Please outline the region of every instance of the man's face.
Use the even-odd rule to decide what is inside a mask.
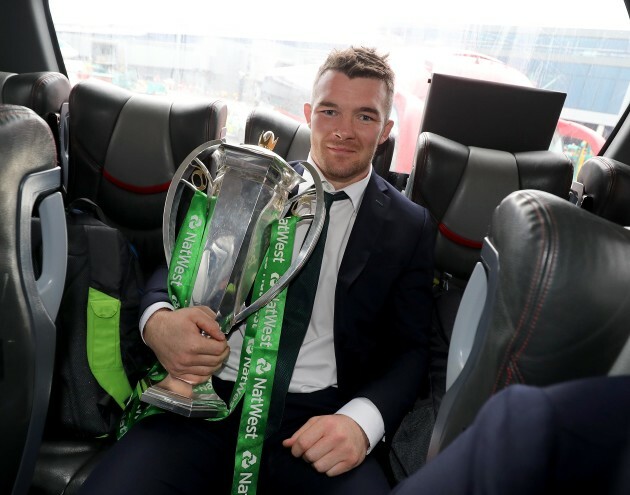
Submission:
[[[305,104],[304,109],[306,119],[311,129],[311,156],[327,180],[337,189],[344,187],[364,178],[370,170],[371,162],[377,146],[388,138],[394,121],[386,120],[386,84],[382,81],[370,78],[348,78],[345,74],[335,71],[327,71],[314,86],[312,104]]]

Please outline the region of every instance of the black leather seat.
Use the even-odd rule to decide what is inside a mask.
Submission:
[[[267,109],[263,107],[258,107],[250,112],[246,121],[244,141],[245,144],[258,144],[260,136],[263,132],[271,130],[279,140],[273,151],[287,161],[306,160],[310,151],[310,129],[307,124],[299,122],[277,111]],[[395,145],[395,137],[392,135],[377,148],[373,161],[375,171],[398,189],[402,191],[405,187],[408,174],[397,173],[390,171]]]
[[[134,94],[105,82],[95,81],[82,81],[73,87],[69,102],[69,157],[67,203],[82,197],[90,199],[99,205],[112,225],[119,228],[135,246],[145,275],[149,275],[164,258],[162,239],[162,215],[167,191],[174,172],[189,154],[201,144],[224,137],[228,106],[220,100],[181,100]],[[114,440],[109,438],[92,438],[88,435],[67,434],[58,419],[49,416],[44,440],[40,452],[31,488],[30,494],[71,494],[77,491],[103,453]]]
[[[526,190],[512,193],[504,199],[494,213],[489,233],[484,242],[481,257],[465,292],[462,304],[469,298],[480,300],[482,309],[476,317],[463,318],[455,327],[453,336],[461,332],[472,336],[468,356],[462,356],[464,365],[443,398],[432,437],[428,455],[429,460],[442,450],[470,424],[478,410],[492,394],[514,383],[542,386],[585,377],[609,374],[616,367],[622,367],[628,374],[627,351],[624,364],[622,350],[630,335],[630,301],[626,295],[630,280],[630,232],[621,226],[576,207],[568,201],[542,191]]]
[[[435,260],[436,276],[442,284],[438,293],[436,319],[443,338],[448,344],[462,291],[466,285],[479,258],[483,240],[488,230],[493,211],[504,197],[517,190],[534,189],[548,192],[568,200],[573,172],[571,161],[563,154],[550,151],[510,152],[467,146],[433,133],[423,132],[419,137],[415,161],[405,193],[413,201],[426,207],[434,219],[438,229],[435,246]]]
[[[64,211],[61,193],[61,175],[56,159],[56,149],[52,134],[46,123],[32,110],[21,106],[0,104],[0,211],[2,218],[0,225],[0,272],[2,276],[2,294],[0,336],[0,430],[0,493],[23,494],[28,490],[41,440],[48,406],[54,364],[56,331],[54,323],[61,299],[65,277],[67,249]],[[37,271],[34,265],[33,236],[41,234],[43,248]],[[33,217],[37,215],[42,230],[30,229]]]
[[[68,101],[71,89],[70,82],[66,76],[57,72],[36,72],[24,73],[0,72],[0,103],[25,106],[31,109],[44,119],[48,113],[59,113],[62,104]]]
[[[113,225],[122,230],[137,248],[144,273],[150,273],[164,258],[162,243],[162,216],[166,195],[172,176],[181,163],[198,145],[224,137],[228,106],[222,100],[181,100],[134,94],[116,86],[99,81],[83,81],[73,86],[69,103],[70,123],[69,127],[70,147],[68,186],[68,201],[85,196],[100,206]]]
[[[65,141],[66,129],[62,129],[64,121],[63,115],[66,110],[71,89],[71,84],[66,76],[58,72],[45,71],[41,72],[16,73],[10,72],[0,72],[0,103],[20,105],[31,109],[45,120],[49,126],[53,134],[57,148],[57,158],[62,167],[62,180],[66,181],[64,177],[65,171],[63,166],[64,156],[67,151],[67,142]]]
[[[483,239],[487,232],[492,213],[501,200],[511,192],[522,189],[538,189],[568,199],[573,170],[570,160],[563,154],[550,151],[510,152],[464,145],[433,133],[425,132],[420,134],[414,165],[405,193],[411,200],[428,208],[438,225],[438,233],[435,250],[437,271],[451,275],[455,284],[465,284],[478,260]]]
[[[630,184],[630,166],[626,164],[607,157],[597,156],[584,162],[572,187],[576,203],[583,208],[597,215],[623,226],[630,226]]]
[[[310,150],[310,130],[307,124],[299,122],[277,111],[266,109],[263,107],[256,107],[250,113],[247,118],[245,127],[244,144],[257,144],[262,133],[269,130],[273,131],[278,141],[274,149],[275,154],[276,153],[287,161],[305,160]]]
[[[516,190],[527,189],[543,190],[564,199],[568,199],[574,167],[564,154],[548,151],[510,152],[464,145],[434,133],[424,132],[419,135],[414,165],[405,192],[411,200],[424,206],[429,210],[438,228],[434,253],[437,284],[434,291],[435,301],[431,341],[431,357],[427,392],[419,398],[414,410],[404,421],[394,439],[392,465],[399,478],[406,476],[424,464],[432,427],[446,387],[446,374],[451,335],[464,290],[479,258],[483,241],[489,227],[493,211],[504,197]]]

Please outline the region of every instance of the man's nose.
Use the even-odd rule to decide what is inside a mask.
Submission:
[[[338,123],[337,129],[333,132],[338,139],[346,139],[350,138],[354,136],[354,130],[351,119],[341,119]]]

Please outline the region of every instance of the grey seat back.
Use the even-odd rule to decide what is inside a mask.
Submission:
[[[503,198],[514,191],[522,189],[538,189],[568,199],[573,170],[570,160],[563,154],[550,151],[509,152],[464,145],[433,133],[423,132],[419,137],[414,166],[405,193],[411,200],[424,206],[428,209],[438,225],[438,234],[435,247],[435,261],[438,272],[446,272],[465,285],[478,259],[484,237],[487,233],[493,211]]]
[[[0,438],[0,493],[23,494],[28,491],[45,423],[53,371],[56,333],[54,323],[62,295],[66,269],[67,245],[60,170],[57,165],[55,144],[50,130],[45,122],[32,110],[20,106],[0,104],[0,211],[3,220],[0,224],[0,272],[2,276],[2,297],[0,303],[0,397]],[[35,270],[34,263],[32,221],[34,214],[40,218],[42,242],[41,270]]]
[[[144,273],[149,274],[164,258],[162,243],[162,216],[167,191],[174,173],[189,153],[203,143],[224,137],[228,106],[222,100],[182,100],[135,94],[105,82],[87,80],[73,86],[69,103],[69,139],[68,200],[85,196],[99,205],[112,224],[122,230],[137,248]]]
[[[607,374],[616,363],[630,335],[630,301],[627,296],[627,288],[630,284],[630,231],[575,206],[568,201],[538,190],[516,191],[506,197],[493,214],[492,223],[481,253],[482,274],[486,279],[486,294],[480,316],[468,322],[466,332],[474,335],[470,354],[462,370],[444,396],[434,429],[428,455],[429,459],[442,450],[470,424],[478,410],[492,394],[514,383],[542,386],[579,378]]]

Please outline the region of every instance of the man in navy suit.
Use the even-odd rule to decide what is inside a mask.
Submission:
[[[581,379],[543,388],[519,385],[510,386],[492,397],[480,411],[473,424],[442,452],[418,471],[397,486],[391,495],[409,495],[422,493],[455,495],[462,494],[508,494],[512,495],[593,493],[622,495],[630,486],[630,376]]]
[[[384,56],[364,47],[332,52],[320,69],[314,83],[311,103],[304,104],[305,117],[311,129],[310,163],[317,168],[328,193],[344,192],[343,199],[332,204],[324,254],[312,315],[291,377],[280,426],[265,442],[258,492],[316,494],[388,493],[390,489],[382,468],[370,451],[385,448],[403,417],[411,408],[426,374],[428,338],[432,300],[434,228],[427,210],[411,202],[375,173],[371,164],[377,146],[388,138],[394,122],[390,120],[395,78]],[[186,419],[172,414],[158,414],[141,420],[116,444],[85,485],[85,493],[227,493],[230,489],[239,416],[238,410],[220,423]],[[169,374],[191,383],[202,383],[212,375],[215,388],[222,397],[228,397],[235,382],[243,336],[236,330],[227,338],[220,332],[211,309],[202,306],[172,310],[166,296],[164,270],[150,281],[140,324],[145,339]],[[201,329],[213,339],[200,337]]]

